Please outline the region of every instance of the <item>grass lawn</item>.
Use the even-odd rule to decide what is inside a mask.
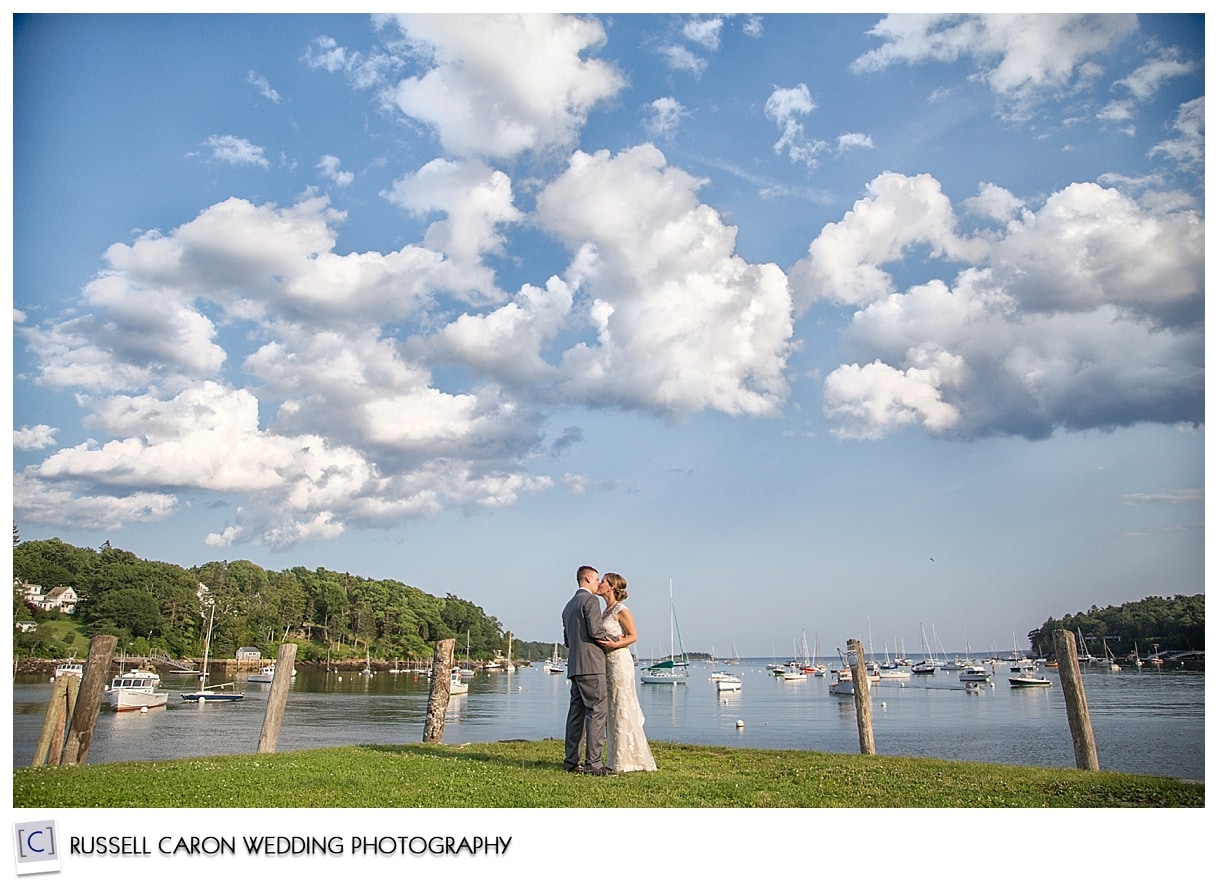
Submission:
[[[652,742],[652,749],[661,771],[599,778],[566,773],[561,769],[562,741],[552,739],[455,745],[425,744],[344,747],[282,753],[13,770],[14,808],[246,807],[251,808],[511,807],[742,808],[868,807],[872,808],[1097,807],[1204,807],[1204,784],[1143,775],[943,761],[932,759],[714,747]]]

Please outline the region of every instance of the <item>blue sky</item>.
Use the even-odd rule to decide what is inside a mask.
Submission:
[[[786,656],[802,633],[828,651],[855,636],[918,651],[920,624],[949,647],[1005,650],[1048,617],[1149,596],[1204,591],[1204,29],[1202,16],[608,15],[575,17],[145,16],[17,17],[14,30],[13,507],[22,538],[114,545],[186,567],[219,559],[343,570],[471,599],[524,639],[557,640],[560,609],[583,562],[627,576],[644,654],[667,649],[670,576],[685,648]]]

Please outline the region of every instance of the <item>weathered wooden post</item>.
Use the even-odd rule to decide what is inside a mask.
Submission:
[[[1099,770],[1098,757],[1081,675],[1074,635],[1070,632],[1059,629],[1054,631],[1054,644],[1058,667],[1073,744],[1077,768],[1088,770]]]
[[[97,717],[110,674],[117,637],[110,635],[98,635],[92,638],[87,658],[85,662],[78,695],[60,765],[72,766],[85,763],[90,746]]]
[[[856,639],[848,639],[847,644],[847,660],[851,667],[854,687],[854,698],[859,736],[860,753],[864,755],[875,755],[875,747],[871,718],[871,702],[865,656],[861,642]]]
[[[294,643],[283,643],[279,648],[266,711],[257,749],[257,753],[274,753],[292,679],[292,674],[297,647]]]
[[[437,642],[432,661],[431,680],[423,741],[427,743],[437,743],[441,741],[450,694],[450,680],[453,663],[453,653],[456,639],[445,639]]]
[[[38,767],[48,764],[58,766],[61,760],[67,723],[72,717],[79,690],[80,680],[74,675],[65,675],[56,679],[31,766]]]

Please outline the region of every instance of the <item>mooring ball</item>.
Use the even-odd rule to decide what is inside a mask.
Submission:
[[[737,720],[736,723],[736,727],[739,728],[743,728],[745,724],[743,720]]]

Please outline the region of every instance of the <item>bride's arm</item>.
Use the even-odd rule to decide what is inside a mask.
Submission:
[[[615,648],[621,648],[626,647],[637,642],[638,635],[634,624],[632,615],[628,609],[624,608],[619,611],[617,617],[623,633],[622,636],[615,641]]]

